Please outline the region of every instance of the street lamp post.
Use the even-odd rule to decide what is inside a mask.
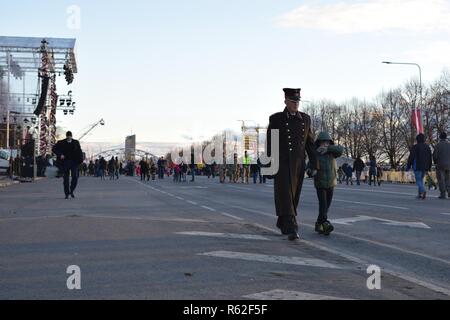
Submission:
[[[423,92],[422,77],[422,73],[420,65],[416,63],[398,62],[384,61],[381,63],[385,64],[389,64],[408,65],[412,65],[418,67],[419,71],[420,93],[420,107],[422,107],[423,103]],[[416,119],[417,128],[417,131],[420,131],[419,127],[418,118],[417,118]],[[420,119],[420,122],[422,122],[422,119]],[[417,115],[417,113],[416,112],[416,116],[417,117]]]

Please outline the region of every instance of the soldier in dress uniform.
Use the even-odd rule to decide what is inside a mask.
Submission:
[[[315,152],[314,137],[311,128],[311,118],[306,114],[298,111],[300,99],[301,99],[300,93],[301,89],[288,89],[283,89],[285,94],[285,102],[286,106],[283,112],[274,113],[270,118],[267,134],[268,155],[274,157],[270,153],[271,137],[270,133],[272,129],[279,129],[279,170],[274,176],[274,193],[276,212],[278,217],[277,226],[281,231],[283,235],[288,235],[289,240],[294,240],[299,239],[297,219],[297,209],[306,168],[306,152],[310,160],[316,170],[317,160]]]

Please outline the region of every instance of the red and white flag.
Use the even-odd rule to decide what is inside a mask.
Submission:
[[[418,134],[422,133],[423,135],[424,131],[422,122],[422,118],[420,109],[413,109],[412,114],[412,122]]]

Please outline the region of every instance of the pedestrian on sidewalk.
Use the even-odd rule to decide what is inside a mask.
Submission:
[[[344,172],[342,168],[342,167],[341,165],[338,169],[337,173],[338,175],[338,180],[339,184],[342,184],[342,182],[344,178]]]
[[[260,169],[257,163],[253,163],[255,164],[250,164],[250,172],[253,179],[253,183],[256,184],[257,182],[258,174]]]
[[[438,188],[430,173],[428,171],[425,178],[426,183],[425,181],[427,188],[428,186],[428,190],[431,190],[433,187],[435,191]]]
[[[440,194],[439,198],[442,199],[450,198],[450,143],[447,138],[447,133],[443,132],[440,135],[440,140],[438,144],[437,144],[433,153],[433,159],[436,166],[436,174],[439,186]]]
[[[115,157],[114,166],[114,172],[115,176],[117,179],[118,180],[121,173],[120,170],[121,164],[119,162],[118,157]]]
[[[249,182],[249,174],[251,162],[250,156],[248,154],[245,150],[243,160],[242,183],[244,183],[248,184]]]
[[[335,229],[328,219],[328,212],[332,201],[334,188],[337,184],[337,169],[336,158],[340,157],[343,153],[344,149],[343,146],[335,145],[329,134],[326,132],[321,132],[316,140],[315,145],[317,148],[317,172],[314,177],[314,184],[316,189],[319,202],[319,213],[317,221],[315,224],[315,231],[319,233],[319,234],[328,235]],[[315,167],[310,168],[311,172]]]
[[[115,176],[115,160],[113,156],[109,161],[108,164],[108,171],[110,179],[110,180],[114,180]]]
[[[139,174],[141,181],[145,181],[148,174],[148,166],[147,162],[143,159],[139,162],[140,172],[140,174]]]
[[[105,179],[105,172],[107,165],[106,161],[102,156],[99,161],[99,175],[102,181],[103,180]]]
[[[431,171],[432,161],[432,154],[429,145],[425,143],[425,134],[419,134],[416,138],[416,144],[411,148],[410,153],[408,160],[406,171],[409,171],[412,167],[414,172],[416,183],[418,187],[418,194],[417,199],[426,199],[426,191],[424,185],[424,179],[427,173]]]
[[[78,171],[78,167],[83,161],[83,153],[79,141],[73,139],[72,134],[69,130],[66,134],[66,139],[57,142],[52,150],[57,156],[62,166],[64,177],[63,183],[64,187],[65,198],[68,199],[69,195],[74,199],[74,192],[77,186],[79,173]],[[69,185],[69,181],[71,175],[70,188]]]
[[[374,186],[376,185],[377,169],[377,165],[375,155],[374,157],[373,155],[369,157],[369,186],[373,185],[372,184],[372,177]]]
[[[150,172],[152,180],[153,182],[156,178],[156,175],[157,169],[155,164],[152,160],[151,162],[150,168]]]
[[[360,155],[358,155],[353,164],[353,171],[355,172],[356,176],[356,182],[358,186],[360,185],[361,175],[365,167],[365,165],[363,161],[362,160]]]
[[[383,170],[381,166],[379,165],[378,164],[376,170],[377,174],[377,178],[378,186],[381,186],[383,174]]]
[[[344,172],[345,176],[346,185],[349,185],[349,181],[353,186],[353,180],[352,176],[353,174],[353,170],[351,166],[349,164],[345,163],[344,163],[342,167],[342,168]]]
[[[187,164],[183,162],[180,169],[181,169],[182,178],[182,182],[187,182],[188,166]],[[191,178],[194,179],[196,178]]]

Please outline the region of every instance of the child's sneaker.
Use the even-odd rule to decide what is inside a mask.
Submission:
[[[326,221],[323,223],[316,222],[315,227],[315,231],[319,233],[319,234],[328,235],[334,230],[334,228],[332,224],[328,221]]]
[[[322,225],[323,230],[323,234],[328,236],[332,231],[333,233],[334,228],[332,224],[328,221],[325,221]]]
[[[316,222],[315,225],[315,231],[319,233],[319,234],[323,234],[323,228],[322,224],[321,224],[318,222]]]

